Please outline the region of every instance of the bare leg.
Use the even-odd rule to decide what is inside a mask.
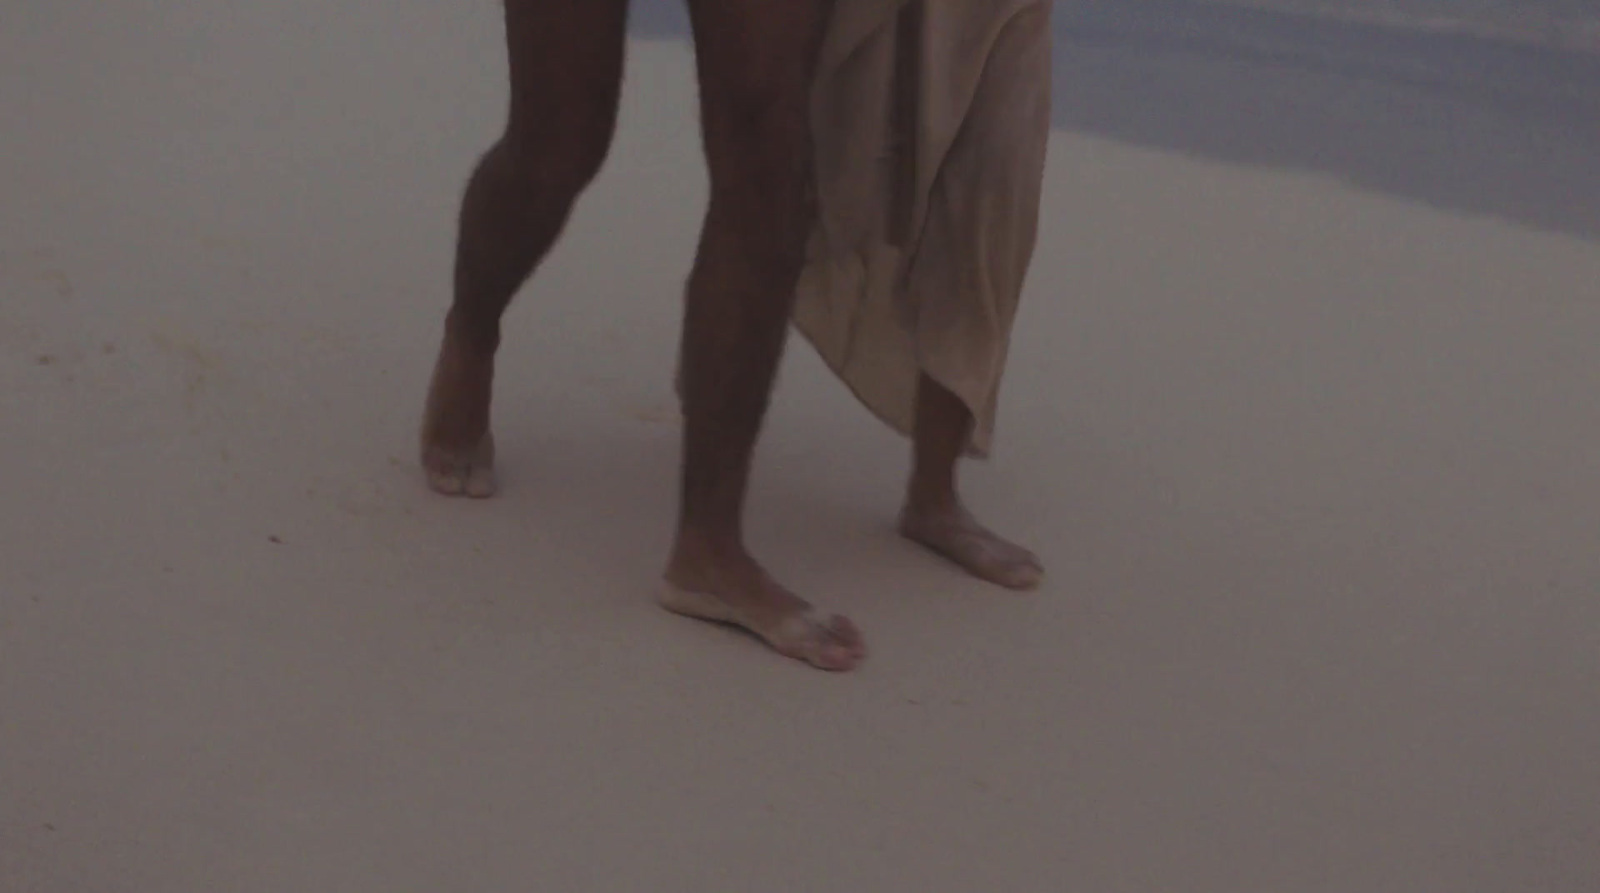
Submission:
[[[1043,568],[1036,555],[984,528],[962,505],[957,488],[957,465],[969,440],[974,418],[960,398],[924,374],[919,384],[914,449],[914,466],[901,519],[901,533],[949,559],[977,577],[1013,589],[1034,588],[1043,578]]]
[[[705,147],[711,180],[711,197],[695,265],[688,286],[679,379],[685,422],[679,526],[662,596],[663,606],[681,614],[741,625],[782,653],[832,671],[850,669],[866,655],[861,635],[845,617],[823,615],[772,579],[745,549],[742,532],[742,512],[752,457],[778,367],[812,216],[810,136],[807,110],[812,67],[832,0],[689,0],[696,41]]]
[[[492,494],[494,448],[489,422],[495,354],[500,340],[500,320],[511,299],[560,236],[575,200],[602,166],[614,130],[623,64],[627,0],[504,0],[511,98],[505,133],[480,160],[467,186],[460,214],[454,278],[454,296],[426,404],[422,433],[422,461],[430,486],[441,493],[482,497]]]

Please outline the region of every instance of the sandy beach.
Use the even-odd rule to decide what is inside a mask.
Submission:
[[[861,671],[834,677],[773,656],[751,638],[668,615],[649,600],[671,535],[679,436],[671,380],[680,302],[706,194],[683,17],[662,0],[641,3],[616,151],[553,255],[508,316],[496,401],[503,493],[480,503],[432,496],[415,466],[416,424],[445,306],[458,190],[501,121],[504,60],[496,4],[56,0],[0,12],[0,428],[6,497],[0,507],[0,892],[19,893],[348,893],[414,891],[1083,891],[1087,893],[1579,893],[1600,889],[1600,96],[1593,58],[1453,37],[1371,33],[1330,22],[1261,22],[1201,4],[1134,11],[1064,2],[1057,21],[1056,109],[1041,244],[1021,316],[993,462],[969,469],[967,489],[988,522],[1039,551],[1051,575],[1037,594],[1007,594],[969,580],[893,535],[907,447],[860,409],[798,339],[786,363],[750,500],[751,542],[780,577],[861,625],[873,650]]]

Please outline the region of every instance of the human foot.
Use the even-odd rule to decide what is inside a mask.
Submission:
[[[980,579],[1011,589],[1025,590],[1037,587],[1045,575],[1042,563],[1032,552],[985,528],[969,512],[958,506],[937,511],[908,507],[901,514],[900,531],[902,535],[946,558]]]
[[[487,498],[495,494],[496,484],[493,470],[494,446],[492,435],[486,432],[478,442],[463,448],[430,441],[425,437],[422,450],[422,464],[429,487],[436,492],[448,496],[466,496],[472,498]]]
[[[494,441],[488,425],[492,360],[473,356],[459,347],[447,336],[434,371],[426,402],[421,435],[421,462],[430,488],[443,495],[485,498],[494,494]]]
[[[669,569],[657,599],[668,610],[684,616],[737,626],[759,637],[779,653],[829,671],[848,671],[860,663],[866,656],[866,647],[860,632],[847,617],[822,612],[776,583],[748,556],[738,555],[729,558],[687,557],[682,549]]]

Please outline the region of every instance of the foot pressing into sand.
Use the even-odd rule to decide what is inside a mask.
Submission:
[[[496,484],[493,470],[494,448],[492,436],[486,433],[476,444],[461,448],[454,448],[438,443],[423,442],[422,463],[429,487],[442,495],[487,498],[495,494]]]
[[[1033,553],[984,527],[964,508],[957,485],[957,468],[971,441],[976,418],[962,399],[926,374],[920,380],[917,396],[912,473],[899,525],[902,535],[950,560],[980,579],[1011,589],[1034,589],[1043,579],[1043,565]]]
[[[494,441],[488,426],[493,356],[466,348],[453,333],[446,335],[433,375],[425,406],[421,437],[421,461],[429,487],[442,495],[487,498],[495,493],[494,462]]]
[[[946,558],[980,579],[1011,589],[1026,590],[1038,587],[1044,576],[1043,564],[1031,551],[1004,538],[983,526],[966,510],[958,505],[947,509],[932,510],[918,509],[908,505],[900,517],[900,531],[902,535]]]
[[[757,636],[781,654],[829,671],[850,671],[867,656],[863,635],[846,616],[823,613],[776,582],[741,549],[713,550],[680,545],[667,572],[659,597],[661,606],[679,615],[737,626]]]

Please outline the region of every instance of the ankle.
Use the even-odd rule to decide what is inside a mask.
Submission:
[[[668,563],[667,577],[674,583],[691,586],[708,584],[715,578],[752,566],[754,562],[737,533],[716,534],[684,526],[678,531]]]
[[[939,516],[960,512],[961,502],[953,487],[947,486],[925,487],[914,484],[908,489],[904,507],[905,512],[919,516]]]

